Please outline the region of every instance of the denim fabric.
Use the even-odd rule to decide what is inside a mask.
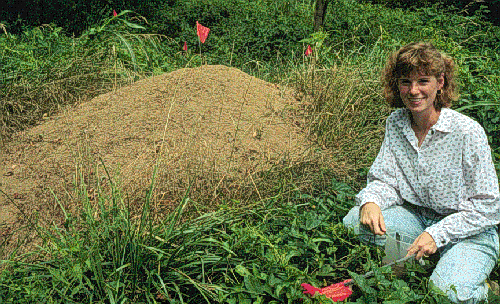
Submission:
[[[438,249],[440,259],[430,278],[436,286],[448,294],[451,301],[455,303],[478,303],[487,299],[488,288],[485,281],[493,269],[498,259],[499,251],[499,240],[497,227],[491,227],[476,235],[471,236],[457,242],[452,242]],[[430,209],[421,207],[417,207],[410,204],[405,204],[401,206],[393,206],[382,211],[388,235],[398,232],[407,237],[403,241],[411,244],[426,228],[440,221],[442,216]],[[355,233],[359,235],[362,241],[372,243],[379,246],[385,246],[386,235],[382,236],[375,235],[366,227],[359,222],[359,206],[352,208],[343,220],[344,226],[354,229]]]

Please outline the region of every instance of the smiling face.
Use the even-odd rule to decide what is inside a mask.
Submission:
[[[403,76],[398,79],[398,88],[401,99],[406,107],[414,114],[432,114],[437,111],[434,104],[438,90],[442,89],[444,82],[444,76],[442,75],[437,78],[434,76],[424,75],[413,71],[409,76]]]

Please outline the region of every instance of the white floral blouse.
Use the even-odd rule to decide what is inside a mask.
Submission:
[[[486,135],[480,124],[466,116],[448,108],[443,108],[437,123],[431,128],[420,147],[414,132],[411,127],[410,111],[406,109],[399,109],[393,112],[387,120],[385,137],[379,153],[368,173],[368,184],[356,197],[356,202],[360,206],[367,202],[373,202],[380,206],[382,210],[394,205],[402,205],[405,201],[414,205],[427,207],[444,216],[439,222],[424,229],[432,236],[438,248],[447,244],[481,232],[485,229],[500,223],[500,210],[499,185]]]

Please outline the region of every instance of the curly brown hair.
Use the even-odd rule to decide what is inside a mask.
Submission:
[[[402,108],[404,105],[399,93],[398,80],[402,76],[407,77],[414,71],[424,75],[439,77],[440,75],[444,75],[444,84],[441,92],[437,94],[434,106],[438,111],[444,107],[450,107],[452,102],[457,100],[459,96],[457,89],[455,78],[455,64],[452,58],[436,49],[431,43],[417,42],[406,45],[392,54],[388,59],[382,76],[383,90],[384,95],[391,107]]]

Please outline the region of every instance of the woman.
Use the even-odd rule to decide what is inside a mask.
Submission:
[[[416,260],[439,251],[440,259],[430,279],[435,285],[448,294],[451,301],[457,303],[477,303],[487,299],[488,287],[485,281],[493,269],[498,259],[499,245],[497,226],[500,222],[500,204],[498,180],[492,160],[490,148],[483,128],[475,121],[449,108],[452,100],[457,99],[453,60],[428,43],[412,43],[395,52],[388,60],[383,74],[384,96],[391,106],[398,108],[387,120],[384,140],[380,151],[369,172],[367,185],[356,197],[357,206],[352,209],[344,219],[344,224],[355,229],[362,239],[383,246],[386,232],[398,232],[411,238],[412,246],[407,250],[408,255],[416,254]]]

